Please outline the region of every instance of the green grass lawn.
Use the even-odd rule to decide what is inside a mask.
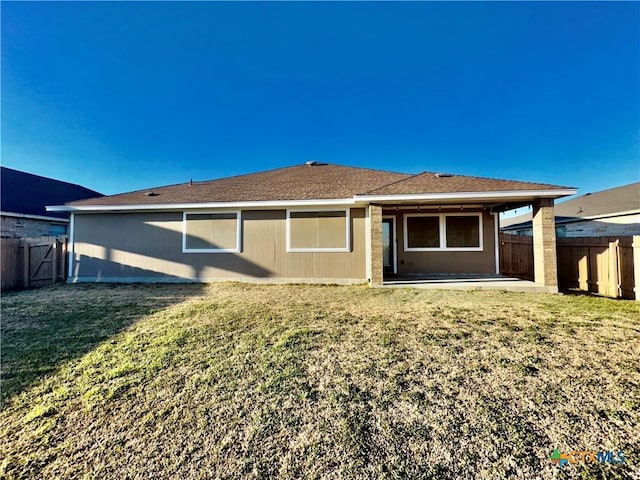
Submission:
[[[2,411],[0,415],[0,476],[7,478],[320,478],[343,479],[416,478],[451,479],[640,478],[640,303],[577,295],[542,295],[484,291],[473,292],[326,286],[266,286],[225,284],[144,286],[69,285],[3,295],[2,302]],[[608,450],[625,452],[626,463],[554,466],[548,458],[554,450]]]

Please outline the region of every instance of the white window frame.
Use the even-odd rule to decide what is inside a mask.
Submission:
[[[442,250],[444,229],[443,231],[442,215],[435,213],[428,213],[424,214],[420,213],[413,214],[403,214],[403,242],[404,250],[409,252],[414,251],[435,251]],[[411,217],[433,217],[438,218],[439,237],[440,245],[439,247],[408,247],[408,230],[407,219]]]
[[[183,211],[182,247],[182,253],[237,253],[241,252],[241,227],[242,219],[240,210],[217,210],[215,211]],[[221,248],[199,249],[187,248],[187,215],[205,215],[208,214],[235,214],[236,216],[237,227],[236,234],[236,248],[227,249],[225,248]]]
[[[483,216],[481,212],[450,212],[437,214],[431,213],[409,213],[403,215],[403,243],[404,251],[408,252],[427,251],[483,251]],[[479,247],[450,247],[446,246],[446,217],[450,217],[460,216],[473,216],[478,218],[479,224]],[[439,217],[439,229],[440,247],[414,247],[410,248],[408,245],[408,232],[407,217]]]
[[[324,208],[315,208],[311,209],[307,208],[301,209],[286,209],[286,244],[287,252],[295,253],[298,252],[351,252],[350,240],[351,236],[350,208],[333,208],[328,207]],[[290,217],[290,213],[314,213],[325,212],[328,211],[345,212],[346,231],[345,242],[346,247],[326,248],[291,248],[291,234],[290,230],[291,226]]]

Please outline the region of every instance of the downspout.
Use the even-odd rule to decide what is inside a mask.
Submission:
[[[68,266],[68,274],[67,283],[73,283],[73,264],[75,255],[74,254],[75,247],[74,242],[75,218],[75,214],[71,212],[70,217],[69,237]]]
[[[366,281],[370,283],[372,275],[371,254],[371,221],[369,207],[368,203],[365,208],[365,255],[366,277]]]
[[[499,246],[500,248],[499,239],[499,213],[493,213],[494,218],[495,244],[494,248],[495,250],[495,271],[496,275],[500,275],[500,265]]]

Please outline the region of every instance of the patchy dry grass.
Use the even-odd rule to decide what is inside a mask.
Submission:
[[[471,292],[307,286],[254,286],[230,284],[207,286],[65,286],[7,295],[2,298],[2,412],[0,416],[0,475],[9,478],[432,478],[436,479],[551,478],[640,478],[640,304],[583,296],[556,296],[495,292]],[[623,450],[626,464],[569,465],[560,469],[548,460],[553,450]]]

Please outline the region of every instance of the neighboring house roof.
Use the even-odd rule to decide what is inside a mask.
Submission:
[[[306,164],[202,182],[189,182],[181,184],[142,190],[94,199],[72,202],[63,207],[71,210],[86,207],[158,206],[215,203],[272,202],[361,199],[365,200],[387,195],[459,192],[544,191],[555,198],[575,192],[560,186],[454,175],[450,176],[425,173],[414,175],[402,173],[313,162]]]
[[[567,223],[588,219],[603,218],[620,215],[640,212],[640,181],[623,186],[586,194],[557,204],[555,206],[556,224]],[[512,230],[524,228],[531,225],[532,213],[522,215],[502,220],[500,228]]]
[[[63,218],[67,218],[68,214],[64,212],[49,212],[45,209],[47,205],[60,204],[71,201],[102,196],[100,193],[81,186],[4,167],[0,167],[0,208],[2,212],[24,215]]]

